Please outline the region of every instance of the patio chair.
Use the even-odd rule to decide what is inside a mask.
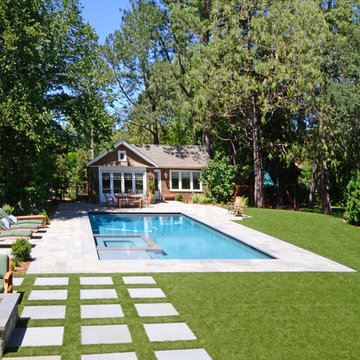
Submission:
[[[13,289],[13,283],[12,279],[13,279],[12,275],[12,271],[9,271],[9,258],[7,254],[0,254],[0,277],[3,281],[3,283],[0,283],[0,292],[5,293],[11,293]]]
[[[36,224],[40,226],[41,227],[46,227],[46,216],[44,215],[31,215],[19,216],[17,217],[13,215],[8,215],[1,207],[0,210],[0,215],[1,217],[6,219],[12,224]]]
[[[152,197],[152,193],[148,193],[150,194],[146,197],[145,195],[142,199],[142,207],[150,207]]]
[[[234,216],[238,216],[239,215],[243,216],[244,215],[243,211],[247,204],[247,198],[245,197],[240,197],[240,199],[237,203],[236,200],[237,199],[235,199],[233,212],[232,212]]]
[[[233,213],[234,211],[235,206],[236,206],[240,205],[241,201],[241,196],[236,196],[234,202],[229,204],[228,208],[228,212],[229,212]]]
[[[39,225],[35,224],[18,224],[12,225],[7,219],[3,218],[2,218],[0,222],[0,226],[1,230],[6,231],[24,231],[37,232],[39,228]]]
[[[114,196],[108,193],[105,193],[106,206],[110,207],[111,206],[115,206],[115,200]]]

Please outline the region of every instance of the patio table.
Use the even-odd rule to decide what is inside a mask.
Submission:
[[[137,204],[140,209],[141,207],[141,202],[142,204],[141,198],[142,200],[143,195],[129,194],[116,194],[118,195],[113,195],[117,198],[118,202],[118,206],[120,209],[122,203],[123,204]]]

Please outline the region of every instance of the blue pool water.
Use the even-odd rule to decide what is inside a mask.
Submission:
[[[104,234],[138,235],[142,234],[147,235],[151,238],[163,249],[163,253],[151,253],[149,250],[149,257],[159,259],[271,259],[272,257],[214,229],[188,217],[183,215],[163,215],[133,214],[129,215],[117,214],[89,214],[90,221],[94,235],[99,234],[106,235]],[[116,248],[116,243],[113,244]]]

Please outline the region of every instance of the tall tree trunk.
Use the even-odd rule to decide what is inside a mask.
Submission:
[[[231,158],[232,165],[236,166],[236,150],[234,142],[231,138],[228,142],[228,151]],[[229,138],[231,136],[230,134]]]
[[[157,121],[155,121],[153,128],[153,132],[154,142],[152,143],[156,144],[159,144],[159,140],[158,125]]]
[[[321,193],[322,209],[322,213],[326,215],[331,215],[332,213],[331,205],[330,192],[330,182],[329,169],[326,163],[325,165],[323,160],[321,166]]]
[[[91,159],[94,159],[95,158],[94,143],[93,127],[91,127],[91,131],[90,136],[91,137],[90,142],[91,142],[90,147]]]
[[[260,123],[257,114],[256,103],[256,99],[254,95],[252,97],[252,128],[253,146],[254,168],[254,176],[255,180],[254,193],[254,199],[255,207],[261,208],[265,207],[264,195],[263,174],[263,164],[261,148]]]
[[[326,215],[331,215],[332,213],[331,207],[330,190],[330,181],[329,168],[330,164],[326,156],[325,150],[323,147],[321,150],[321,161],[320,165],[321,183],[321,195],[322,209],[322,213]],[[327,136],[322,119],[320,117],[319,122],[319,129],[323,139],[326,143]]]
[[[203,129],[202,140],[202,145],[209,154],[210,152],[210,137],[209,128],[207,127],[205,127],[204,131]]]
[[[197,133],[195,129],[195,121],[194,114],[193,114],[191,119],[193,134],[193,145],[198,145],[198,140]]]
[[[313,166],[311,182],[309,191],[309,195],[307,203],[307,207],[309,208],[313,208],[314,206],[315,197],[316,187],[318,176],[318,169],[319,161],[317,155],[315,155]]]

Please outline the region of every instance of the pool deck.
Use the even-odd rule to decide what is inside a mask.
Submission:
[[[113,272],[130,273],[181,272],[324,272],[351,272],[355,270],[313,253],[283,241],[233,222],[236,218],[220,207],[174,202],[163,202],[144,209],[126,209],[106,208],[98,204],[78,203],[61,203],[51,224],[41,239],[37,240],[32,252],[33,260],[28,270],[27,274],[72,273],[109,273]],[[276,259],[244,260],[146,260],[142,259],[130,260],[99,260],[92,234],[88,213],[96,211],[130,213],[138,212],[151,213],[182,213],[211,226],[256,248],[274,257]]]

